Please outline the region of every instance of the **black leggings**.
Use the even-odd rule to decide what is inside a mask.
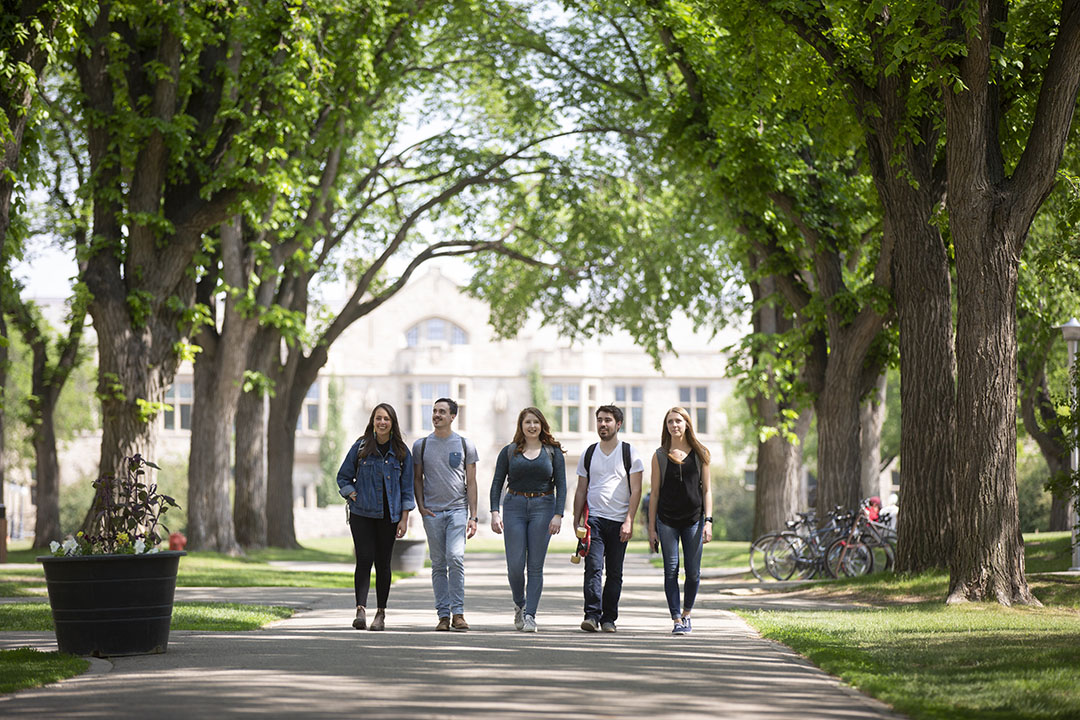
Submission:
[[[353,539],[356,558],[356,567],[354,577],[356,605],[367,607],[371,570],[373,563],[375,567],[378,608],[386,608],[391,584],[391,559],[392,549],[396,536],[397,523],[383,518],[369,518],[350,513],[349,523]]]

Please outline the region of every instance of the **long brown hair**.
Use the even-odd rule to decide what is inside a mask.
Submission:
[[[664,413],[661,443],[662,447],[670,457],[672,438],[667,427],[668,416],[673,412],[679,414],[684,420],[686,428],[685,432],[688,443],[704,464],[709,464],[711,457],[710,451],[697,439],[688,411],[679,406],[674,406]]]
[[[523,453],[525,444],[525,437],[522,427],[524,418],[526,414],[532,414],[540,421],[541,427],[539,438],[542,445],[548,445],[556,447],[565,453],[566,451],[551,433],[549,424],[542,412],[538,408],[530,406],[520,411],[516,425],[516,429],[513,442],[516,446],[515,454],[519,454]]]
[[[395,457],[402,461],[408,453],[408,448],[404,441],[404,435],[400,429],[397,414],[393,407],[387,403],[378,403],[372,411],[366,428],[362,436],[363,442],[359,451],[358,458],[364,458],[377,451],[377,442],[374,429],[374,420],[377,410],[382,409],[389,415],[391,422],[390,441]]]

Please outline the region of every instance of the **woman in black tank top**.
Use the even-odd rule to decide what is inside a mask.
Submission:
[[[672,633],[676,635],[689,634],[692,630],[690,617],[700,582],[700,565],[703,544],[712,540],[712,499],[709,469],[710,453],[696,438],[688,411],[680,407],[674,407],[665,414],[661,447],[656,450],[652,459],[651,488],[648,525],[650,545],[654,550],[661,548],[664,564],[664,578],[665,592],[674,626]],[[682,599],[679,587],[679,544],[683,549],[686,575]]]

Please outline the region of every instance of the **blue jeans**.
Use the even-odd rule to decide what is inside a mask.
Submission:
[[[618,616],[618,604],[621,594],[624,559],[627,546],[619,537],[622,521],[590,516],[588,521],[591,531],[589,551],[585,561],[584,596],[585,601],[584,612],[586,618],[595,618],[602,624],[606,622],[614,623]],[[601,578],[606,565],[606,578],[601,589]]]
[[[550,539],[549,527],[554,514],[555,504],[554,494],[532,498],[507,493],[503,504],[504,542],[508,577],[514,603],[518,607],[524,607],[524,614],[535,617],[543,587],[543,567]]]
[[[703,545],[703,521],[699,520],[686,528],[676,528],[666,525],[657,517],[656,524],[664,565],[664,584],[666,596],[672,618],[681,617],[683,609],[688,615],[693,607],[700,584],[700,568]],[[679,574],[679,544],[681,540],[685,561],[684,600],[680,611]]]
[[[423,522],[427,539],[432,567],[431,574],[436,606],[438,617],[449,617],[453,614],[464,614],[464,559],[466,532],[468,517],[467,508],[436,511],[434,517],[423,515]]]

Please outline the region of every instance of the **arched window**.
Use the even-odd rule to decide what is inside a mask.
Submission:
[[[435,316],[424,320],[409,328],[406,333],[407,346],[414,347],[423,345],[447,343],[454,345],[463,345],[468,344],[468,337],[464,329],[450,321]]]

